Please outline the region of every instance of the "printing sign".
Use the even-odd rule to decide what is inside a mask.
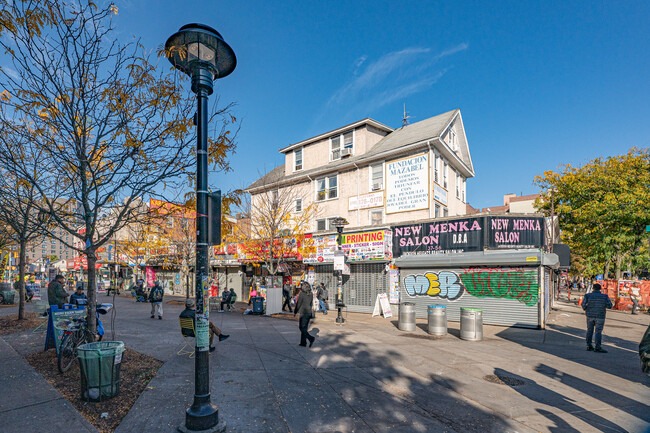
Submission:
[[[388,162],[385,164],[386,168],[385,179],[386,177],[386,212],[387,214],[425,209],[429,208],[429,172],[428,153],[418,155]]]

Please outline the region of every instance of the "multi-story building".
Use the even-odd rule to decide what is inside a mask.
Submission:
[[[51,229],[54,236],[43,236],[36,239],[28,244],[26,254],[27,261],[30,263],[38,263],[42,264],[52,261],[53,256],[56,256],[56,260],[70,259],[76,256],[75,250],[70,246],[74,245],[76,241],[75,237],[59,226],[57,226]],[[67,200],[59,199],[58,201],[62,207],[62,211],[69,215],[78,215],[80,211],[76,200]]]
[[[334,230],[330,223],[334,217],[345,217],[349,223],[347,231],[363,227],[388,225],[405,221],[414,221],[466,214],[466,180],[475,176],[460,109],[456,109],[422,121],[395,129],[369,118],[327,132],[279,149],[285,157],[285,164],[275,168],[247,188],[254,208],[257,197],[270,189],[295,189],[294,213],[298,213],[314,202],[318,205],[318,217],[314,219],[311,229],[314,233]]]

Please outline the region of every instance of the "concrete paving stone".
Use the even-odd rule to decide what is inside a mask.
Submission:
[[[56,400],[50,401],[45,401],[41,403],[14,409],[7,411],[0,411],[1,426],[0,430],[4,433],[51,432],[80,432],[96,433],[98,430],[93,426],[73,407],[62,397],[59,396]]]

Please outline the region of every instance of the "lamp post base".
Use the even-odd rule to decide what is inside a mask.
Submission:
[[[220,433],[225,432],[226,424],[224,420],[219,418],[218,408],[209,401],[207,404],[193,405],[186,411],[186,416],[185,423],[181,426],[177,427],[179,431],[185,433]]]
[[[337,306],[338,314],[335,322],[341,324],[345,322],[345,320],[342,315],[342,308],[341,306]]]

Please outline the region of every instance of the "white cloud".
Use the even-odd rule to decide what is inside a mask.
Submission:
[[[369,61],[367,56],[361,56],[354,61],[354,75],[329,98],[319,116],[318,120],[329,112],[345,107],[345,117],[364,117],[370,115],[373,110],[413,94],[425,91],[436,83],[449,69],[438,64],[441,60],[468,49],[468,43],[460,43],[433,55],[430,48],[422,47],[411,47],[388,53],[373,61]]]

